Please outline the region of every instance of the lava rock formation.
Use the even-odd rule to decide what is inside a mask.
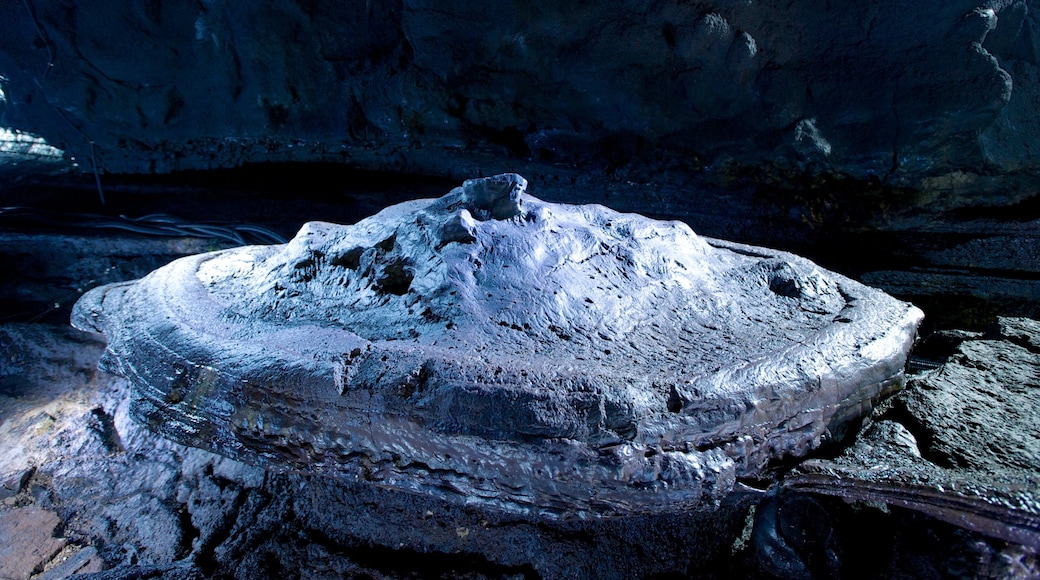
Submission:
[[[310,222],[285,246],[253,246],[181,259],[138,281],[103,286],[84,294],[72,314],[76,327],[104,332],[110,342],[101,366],[128,378],[136,389],[135,417],[175,440],[260,464],[324,473],[507,511],[558,517],[661,512],[712,504],[734,489],[736,477],[757,476],[771,461],[803,454],[858,427],[878,397],[901,386],[903,365],[922,315],[918,309],[789,254],[700,238],[680,222],[659,222],[597,206],[553,205],[525,195],[526,179],[508,174],[469,181],[442,198],[401,203],[352,226]]]

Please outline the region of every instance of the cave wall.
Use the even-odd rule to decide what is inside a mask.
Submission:
[[[579,2],[481,2],[280,0],[248,3],[213,0],[78,3],[72,0],[22,0],[0,6],[5,28],[0,43],[3,124],[41,135],[87,168],[109,173],[143,173],[236,166],[248,161],[335,161],[359,167],[462,177],[505,169],[547,174],[580,173],[620,182],[680,181],[727,185],[734,181],[783,182],[792,175],[837,176],[936,193],[927,201],[946,205],[1008,203],[1031,193],[1040,156],[1036,145],[1040,40],[1034,1],[996,0],[848,3],[768,0],[632,1],[608,5]]]

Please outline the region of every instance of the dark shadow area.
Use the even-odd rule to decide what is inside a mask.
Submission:
[[[76,226],[76,215],[137,218],[155,214],[165,214],[196,223],[254,224],[269,228],[288,238],[306,221],[320,220],[348,224],[371,215],[388,206],[411,199],[440,196],[459,184],[453,180],[396,173],[365,171],[334,163],[280,163],[276,164],[247,164],[237,168],[202,171],[186,171],[160,175],[101,175],[104,205],[101,200],[92,173],[25,177],[0,186],[0,228],[49,230],[69,228],[92,229],[89,223]]]

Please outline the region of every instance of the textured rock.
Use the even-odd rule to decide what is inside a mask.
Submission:
[[[1040,540],[1040,432],[1035,421],[1040,405],[1040,323],[1029,319],[1001,319],[996,336],[946,335],[954,350],[944,365],[913,378],[906,389],[894,398],[880,423],[874,424],[854,446],[834,460],[812,460],[800,465],[786,483],[791,488],[906,507],[1031,549],[1035,559]]]
[[[918,511],[876,501],[781,489],[763,499],[756,508],[754,526],[750,541],[761,569],[756,575],[787,579],[864,577],[879,578],[906,577],[935,579],[957,577],[1000,578],[1033,578],[1040,574],[1040,561],[1033,546],[1012,543],[954,525],[947,525]]]
[[[939,370],[914,380],[913,388],[895,401],[895,408],[899,413],[916,418],[913,431],[927,443],[927,459],[943,467],[984,471],[1010,471],[1016,473],[1040,473],[1040,426],[1034,421],[1040,405],[1040,323],[1031,319],[1000,319],[998,336],[963,341],[953,355]]]
[[[89,292],[75,307],[74,324],[104,332],[110,342],[101,366],[129,378],[136,393],[135,417],[172,439],[264,465],[315,472],[517,513],[540,513],[556,517],[658,512],[714,504],[734,487],[734,477],[758,475],[772,460],[801,455],[857,426],[880,395],[897,387],[921,311],[790,254],[700,238],[681,223],[656,221],[595,206],[554,205],[523,194],[527,181],[512,174],[468,181],[443,198],[402,203],[350,227],[310,222],[285,246],[257,246],[181,259],[137,282],[111,285]]]
[[[89,546],[82,548],[74,547],[56,557],[57,562],[51,567],[47,568],[44,573],[37,576],[36,580],[62,580],[77,574],[92,574],[102,571],[104,565],[95,547]]]
[[[701,234],[792,251],[854,277],[869,273],[868,283],[929,310],[970,313],[968,324],[982,328],[994,315],[1040,316],[1036,269],[1016,257],[1035,244],[1035,222],[998,233],[991,223],[961,223],[964,215],[1003,211],[996,225],[1038,219],[1039,37],[1035,0],[928,0],[908,6],[887,1],[868,6],[771,0],[699,2],[643,0],[616,6],[514,2],[489,7],[480,2],[432,3],[421,0],[384,4],[283,0],[261,5],[177,0],[134,7],[108,0],[84,8],[69,0],[22,0],[0,7],[9,31],[0,40],[0,126],[12,127],[6,153],[0,134],[0,175],[45,172],[54,159],[34,154],[36,133],[72,157],[59,181],[79,179],[81,198],[92,198],[119,182],[114,173],[140,174],[247,165],[246,175],[268,162],[302,162],[270,170],[317,189],[316,164],[460,178],[515,170],[538,180],[544,200],[597,204],[685,221]],[[929,319],[945,327],[964,327],[944,316]],[[22,189],[14,206],[38,197]],[[0,178],[0,192],[22,182]]]
[[[739,531],[753,495],[740,496],[713,511],[588,521],[561,522],[476,509],[426,496],[317,476],[272,473],[164,439],[128,417],[133,394],[125,380],[101,373],[80,358],[101,356],[103,344],[69,328],[40,325],[3,325],[5,336],[18,341],[44,340],[56,350],[50,358],[26,359],[19,366],[43,398],[0,401],[6,415],[0,433],[3,448],[20,448],[24,452],[0,458],[0,479],[14,477],[24,482],[6,507],[29,507],[47,516],[28,530],[33,537],[50,537],[60,515],[62,536],[53,540],[69,543],[48,565],[47,578],[82,564],[87,572],[100,561],[106,569],[95,578],[126,579],[145,576],[172,579],[215,577],[258,578],[367,576],[376,578],[451,577],[494,578],[517,574],[555,579],[582,576],[626,578],[657,574],[686,574],[721,565]]]
[[[299,474],[273,474],[201,451],[173,444],[127,416],[133,394],[125,380],[95,371],[105,345],[97,336],[46,324],[3,324],[0,331],[0,388],[0,416],[0,451],[19,451],[19,462],[0,457],[0,482],[9,487],[18,506],[35,504],[60,515],[69,546],[51,561],[57,571],[62,557],[96,550],[107,570],[95,578],[273,578],[312,577],[432,578],[571,577],[635,578],[659,575],[738,577],[783,576],[791,564],[758,560],[751,548],[761,542],[744,522],[747,507],[723,505],[718,512],[587,521],[513,517],[489,518],[489,512],[421,496]],[[1037,557],[1030,549],[940,522],[919,512],[893,506],[883,510],[815,494],[809,510],[779,510],[784,539],[814,555],[817,547],[836,548],[843,575],[930,578],[958,576],[1000,577],[1037,575]],[[150,503],[121,500],[129,495],[155,497],[180,518],[185,558],[169,564],[155,561],[166,549],[151,549],[169,539],[128,533],[102,512],[115,502],[130,510]],[[126,252],[125,264],[109,254],[99,264],[123,275],[134,275],[133,247],[120,237],[114,247]],[[54,292],[82,274],[75,260],[54,260]],[[41,253],[34,262],[45,262],[55,246],[47,237],[26,237],[20,247]],[[939,359],[931,339],[918,350],[917,356]],[[138,520],[163,515],[154,511],[136,513]],[[135,530],[164,530],[162,526],[136,525]],[[129,522],[136,516],[128,510],[118,521]],[[801,508],[805,499],[780,504]],[[142,244],[144,254],[153,252],[151,242]]]
[[[27,579],[33,574],[42,571],[44,565],[65,546],[65,540],[54,536],[55,528],[62,522],[55,513],[32,506],[10,509],[0,509],[0,578],[16,580]]]
[[[85,8],[67,0],[8,2],[0,12],[9,29],[0,42],[0,69],[4,77],[0,117],[10,126],[39,134],[74,157],[84,170],[142,172],[221,167],[262,160],[345,161],[357,166],[462,176],[510,168],[534,174],[568,166],[635,181],[697,178],[705,167],[711,181],[731,179],[734,167],[751,167],[780,180],[789,171],[879,180],[941,194],[940,204],[964,204],[979,195],[1014,195],[1039,160],[1031,139],[1037,132],[1037,16],[1030,1],[972,0],[830,5],[825,10],[811,2],[628,2],[621,6],[525,2],[494,5],[470,1],[451,4],[414,0],[385,4],[280,1],[257,6],[223,1],[153,3],[134,7],[112,0]]]

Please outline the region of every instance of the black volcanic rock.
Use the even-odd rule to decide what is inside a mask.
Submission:
[[[348,227],[311,221],[286,245],[245,247],[178,260],[138,281],[98,287],[81,297],[72,314],[76,327],[104,332],[110,342],[101,367],[129,379],[135,388],[134,417],[173,440],[265,466],[319,473],[507,513],[536,514],[550,519],[622,516],[711,508],[735,488],[735,477],[758,477],[772,461],[803,455],[859,426],[879,397],[900,387],[904,362],[922,315],[918,309],[790,254],[698,237],[683,223],[658,221],[597,206],[552,205],[525,194],[526,179],[510,174],[468,181],[441,198],[401,203]]]
[[[126,380],[96,371],[95,362],[105,345],[93,335],[47,324],[0,324],[0,345],[7,349],[1,363],[8,377],[17,371],[34,388],[22,395],[0,394],[0,481],[15,480],[15,495],[0,498],[0,574],[21,579],[47,567],[45,579],[95,571],[97,580],[156,578],[181,580],[203,578],[337,578],[356,576],[379,578],[499,578],[507,576],[554,578],[626,578],[670,574],[689,574],[713,565],[724,565],[734,539],[739,536],[753,494],[747,494],[710,511],[596,521],[557,522],[446,503],[431,497],[325,477],[270,472],[164,439],[128,416],[135,396]]]
[[[1040,430],[1035,419],[1040,409],[1040,322],[1022,318],[1001,318],[993,334],[950,332],[930,338],[923,351],[932,355],[945,351],[948,359],[935,369],[914,376],[905,389],[888,402],[877,423],[868,428],[858,442],[836,459],[815,459],[803,463],[788,476],[785,485],[793,489],[839,496],[851,501],[879,501],[891,505],[904,506],[1034,551],[1040,543]]]
[[[75,158],[83,170],[136,173],[235,166],[251,160],[341,161],[356,166],[462,177],[510,169],[533,175],[590,173],[621,182],[697,181],[724,184],[747,167],[780,182],[791,172],[842,176],[920,189],[944,205],[987,203],[976,196],[1015,196],[1037,167],[1038,28],[1034,2],[965,0],[861,4],[730,0],[698,3],[638,1],[617,5],[523,2],[489,5],[483,2],[307,2],[239,3],[223,1],[127,3],[111,0],[84,6],[68,0],[5,3],[0,12],[7,26],[0,42],[0,72],[5,99],[0,102],[0,120],[14,128],[37,133]]]
[[[10,190],[20,206],[40,192],[14,179],[66,168],[85,199],[100,198],[127,177],[189,169],[243,168],[240,176],[276,175],[286,191],[316,191],[339,177],[319,169],[333,167],[452,178],[518,171],[537,181],[542,199],[607,206],[685,221],[704,235],[790,250],[855,276],[869,273],[875,286],[924,306],[969,313],[968,324],[982,325],[994,315],[1040,316],[1035,268],[1022,264],[996,270],[976,257],[950,264],[946,246],[986,241],[998,230],[1011,246],[1029,246],[1038,220],[1039,38],[1035,0],[855,4],[732,0],[697,3],[646,0],[610,6],[579,3],[401,3],[279,1],[262,4],[175,1],[131,6],[111,0],[80,6],[70,0],[43,0],[0,5],[7,31],[0,40],[0,127],[0,178],[0,193]],[[75,165],[36,154],[35,133],[66,152]],[[994,257],[1000,263],[1016,255],[1006,244]]]
[[[34,505],[61,518],[57,529],[40,526],[38,537],[68,542],[43,579],[103,569],[96,579],[229,577],[233,578],[340,577],[406,578],[597,577],[756,577],[768,572],[780,576],[808,568],[827,572],[830,561],[799,563],[778,552],[771,561],[756,553],[782,539],[802,557],[836,549],[838,570],[881,577],[1027,576],[1036,574],[1036,550],[938,521],[917,511],[873,502],[846,503],[834,478],[824,478],[822,486],[840,497],[782,495],[759,504],[753,532],[747,504],[761,501],[761,494],[747,493],[713,511],[613,519],[556,521],[499,514],[416,495],[312,475],[267,472],[201,450],[176,445],[129,417],[135,392],[125,380],[95,370],[105,346],[97,335],[75,331],[66,325],[4,323],[0,329],[0,518],[22,518],[11,511]],[[136,257],[184,242],[146,240],[136,251],[125,237],[109,234],[81,247],[81,258],[54,260],[56,240],[47,236],[13,236],[7,245],[37,256],[22,263],[54,262],[42,275],[55,287],[64,287],[93,264],[122,276],[139,277],[153,267]],[[883,422],[865,433],[857,455],[869,467],[900,457],[914,460],[909,430],[892,424],[898,417],[887,413]],[[965,366],[962,383],[994,384],[994,377],[1029,377],[1025,368],[1008,369],[1004,361],[1030,361],[1022,352],[1037,343],[1025,320],[1006,321],[999,335],[1012,342],[1014,356],[979,371],[977,382]],[[948,333],[916,350],[919,357],[939,358],[965,339],[979,341],[978,333]],[[1000,397],[1018,409],[993,408],[1004,417],[1030,417],[1025,398]],[[941,423],[957,424],[953,415],[930,422],[929,431],[964,449]],[[39,542],[24,547],[5,562],[32,556]],[[929,454],[923,430],[913,429],[921,452]],[[919,398],[914,413],[929,417],[927,399]],[[854,474],[843,472],[838,482],[853,481]],[[78,244],[76,238],[63,238],[66,247]],[[943,484],[952,499],[955,489]]]

